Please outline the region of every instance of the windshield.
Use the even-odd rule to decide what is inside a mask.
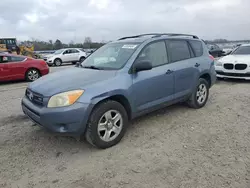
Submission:
[[[117,70],[123,67],[132,55],[139,45],[139,43],[111,43],[103,46],[90,55],[82,64],[82,67],[89,68],[89,67],[94,68],[106,70]]]
[[[61,54],[64,50],[65,49],[61,49],[54,52],[55,55]]]
[[[79,48],[77,49],[83,52],[85,52],[85,50],[81,48]]]
[[[236,49],[235,50],[232,54],[237,55],[250,55],[250,46],[241,46]]]

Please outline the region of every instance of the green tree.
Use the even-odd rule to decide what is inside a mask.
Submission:
[[[63,46],[62,42],[58,39],[57,39],[54,44],[54,48],[57,50],[63,48]]]

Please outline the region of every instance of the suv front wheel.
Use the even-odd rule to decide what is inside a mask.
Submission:
[[[200,78],[198,82],[198,84],[196,88],[193,92],[191,96],[188,101],[188,105],[192,108],[198,109],[204,107],[208,99],[209,93],[209,85],[206,79]]]
[[[61,66],[62,64],[62,60],[58,58],[57,57],[54,61],[54,65],[57,66]]]
[[[105,149],[113,146],[117,144],[123,137],[126,131],[126,130],[128,123],[128,116],[126,111],[124,107],[119,103],[115,101],[105,101],[97,106],[93,111],[90,117],[85,135],[87,141],[91,144],[99,148]]]

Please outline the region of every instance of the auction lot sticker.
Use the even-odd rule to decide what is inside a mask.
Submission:
[[[121,48],[132,49],[134,49],[138,46],[136,45],[125,45]]]

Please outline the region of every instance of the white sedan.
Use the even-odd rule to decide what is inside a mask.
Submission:
[[[220,59],[215,63],[215,67],[218,79],[219,78],[234,78],[241,79],[250,80],[250,44],[244,44],[235,49],[231,54]]]

